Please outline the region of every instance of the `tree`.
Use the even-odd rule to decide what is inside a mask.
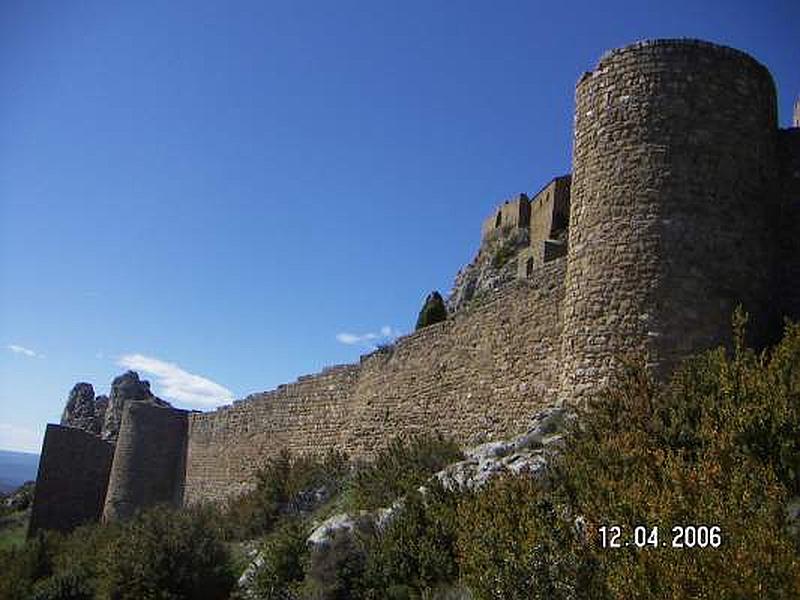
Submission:
[[[419,314],[415,329],[418,330],[429,325],[446,320],[447,316],[447,311],[442,297],[438,291],[434,291],[428,295],[422,309]]]

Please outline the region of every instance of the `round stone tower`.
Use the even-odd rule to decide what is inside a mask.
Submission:
[[[583,76],[577,85],[569,243],[564,316],[562,398],[577,400],[606,380],[611,366],[619,357],[644,350],[656,375],[664,377],[681,358],[729,339],[733,309],[740,302],[751,315],[751,331],[763,332],[771,321],[773,238],[768,225],[775,198],[777,111],[774,85],[767,68],[740,51],[698,40],[650,40],[606,53],[594,71]]]
[[[107,522],[128,519],[140,510],[162,503],[177,507],[182,506],[185,469],[188,419],[186,411],[153,405],[146,402],[130,402],[124,408],[105,500],[103,520]]]

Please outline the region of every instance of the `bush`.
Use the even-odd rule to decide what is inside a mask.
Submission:
[[[653,384],[642,365],[628,365],[614,385],[585,411],[581,418],[582,428],[574,430],[559,473],[560,491],[575,513],[586,516],[590,534],[585,557],[596,561],[610,598],[635,596],[642,598],[683,597],[800,597],[800,570],[795,542],[785,528],[786,499],[797,491],[797,433],[800,396],[800,332],[797,326],[788,326],[783,341],[768,354],[758,355],[743,347],[744,318],[737,316],[734,354],[730,357],[720,348],[687,362],[663,389]],[[599,547],[598,527],[617,524],[630,534],[636,525],[658,526],[663,540],[670,544],[672,526],[704,525],[721,527],[724,543],[718,548],[675,550],[668,548],[607,550]]]
[[[398,498],[418,488],[433,474],[449,464],[463,459],[463,455],[455,442],[438,435],[425,434],[408,439],[401,437],[394,438],[388,447],[379,452],[375,460],[356,471],[352,485],[352,498],[357,509],[371,510],[390,506]]]
[[[115,600],[169,598],[213,599],[226,598],[235,582],[229,567],[229,555],[222,541],[219,526],[212,512],[201,510],[174,511],[163,507],[155,507],[120,527],[119,532],[107,548],[103,566],[103,591]]]
[[[95,596],[95,590],[91,583],[91,577],[87,572],[80,570],[69,570],[60,572],[36,584],[31,595],[31,600],[93,600]]]
[[[365,596],[371,598],[382,598],[384,590],[390,590],[389,597],[417,597],[421,594],[430,592],[440,584],[453,582],[457,579],[458,571],[455,555],[455,547],[458,529],[457,508],[460,493],[446,490],[436,481],[428,485],[425,495],[415,491],[407,495],[401,507],[384,530],[379,530],[368,540],[366,565],[362,585],[366,591]]]
[[[281,515],[294,516],[311,511],[318,504],[340,491],[349,472],[349,463],[345,454],[332,451],[321,457],[306,456],[293,457],[288,450],[282,450],[278,455],[269,458],[257,474],[257,485],[255,490],[232,502],[227,511],[225,520],[229,537],[236,539],[252,538],[270,531],[276,524]]]
[[[459,525],[458,552],[461,577],[477,598],[511,599],[545,599],[574,598],[579,588],[587,589],[587,575],[582,573],[581,556],[574,551],[579,541],[564,514],[558,511],[547,494],[540,490],[541,485],[527,475],[515,476],[507,475],[494,480],[476,496],[461,503],[458,512]]]
[[[442,297],[437,290],[428,295],[420,312],[416,323],[415,330],[446,320],[447,316],[447,311]]]
[[[35,538],[28,541],[25,545],[4,550],[0,550],[0,597],[5,600],[28,600],[31,596],[34,584],[38,581],[50,576],[53,569],[53,559],[59,539],[58,534],[49,534],[41,533]]]
[[[365,539],[372,534],[364,523],[356,526],[356,532],[340,530],[333,533],[328,544],[311,550],[304,589],[306,597],[321,600],[348,600],[362,595],[362,581],[367,559]]]
[[[492,257],[492,265],[495,269],[499,269],[506,265],[517,253],[517,245],[515,241],[508,240],[501,244],[496,250]]]
[[[304,578],[304,563],[307,557],[306,535],[299,521],[295,519],[289,519],[281,527],[266,537],[261,550],[263,562],[254,579],[253,590],[257,593],[257,597],[267,600],[282,600],[288,597],[292,597],[299,588]]]

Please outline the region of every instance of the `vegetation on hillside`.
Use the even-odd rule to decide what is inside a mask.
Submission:
[[[81,528],[69,536],[44,535],[21,548],[0,552],[0,598],[238,598],[233,583],[247,561],[237,560],[238,539],[256,537],[263,564],[252,579],[252,591],[262,598],[366,599],[383,598],[470,598],[483,599],[548,598],[800,598],[800,528],[787,509],[797,503],[800,487],[800,326],[788,325],[781,343],[762,355],[743,346],[744,320],[736,317],[734,351],[713,350],[686,362],[667,385],[655,385],[641,363],[622,367],[612,385],[583,408],[571,426],[564,452],[551,464],[547,486],[525,476],[501,476],[479,492],[449,491],[428,479],[433,472],[461,457],[454,443],[435,437],[395,440],[369,464],[354,465],[338,454],[316,459],[279,455],[265,464],[256,490],[224,512],[154,510],[124,525]],[[350,531],[337,531],[324,545],[310,546],[306,540],[314,525],[335,512],[360,513],[392,505],[403,506],[379,526],[365,515]]]

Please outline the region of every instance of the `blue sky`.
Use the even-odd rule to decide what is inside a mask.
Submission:
[[[792,103],[800,88],[800,4],[791,1],[551,2],[338,2],[4,2],[0,8],[0,328],[0,449],[38,450],[45,422],[57,422],[71,385],[83,379],[105,394],[113,377],[131,366],[152,382],[157,394],[184,408],[208,408],[227,399],[270,388],[330,364],[355,361],[374,344],[411,330],[426,294],[433,289],[449,291],[455,273],[477,250],[480,222],[496,203],[520,191],[533,192],[555,175],[569,172],[574,84],[605,50],[649,37],[697,37],[747,50],[771,70],[778,86],[781,125],[789,124]]]

